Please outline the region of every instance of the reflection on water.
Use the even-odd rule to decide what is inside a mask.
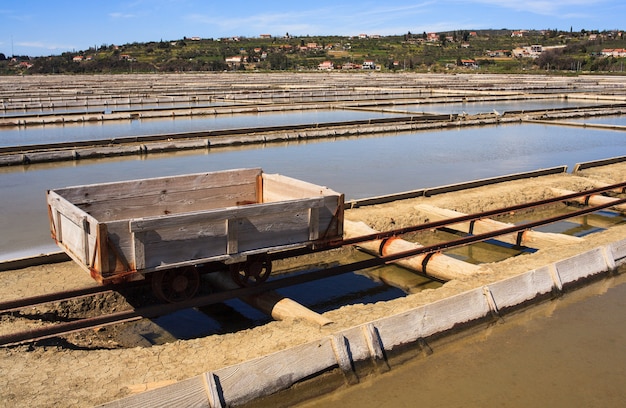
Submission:
[[[369,112],[332,110],[322,110],[318,111],[298,111],[283,113],[249,114],[241,115],[197,116],[181,116],[174,119],[168,118],[98,122],[69,123],[62,125],[38,125],[16,128],[0,129],[0,146],[11,146],[91,140],[97,140],[157,134],[166,134],[213,130],[306,124],[358,120],[374,119],[399,115]]]
[[[251,146],[206,151],[174,153],[78,162],[0,168],[0,243],[0,259],[7,259],[30,248],[35,255],[44,245],[51,250],[57,250],[50,238],[44,191],[66,186],[239,168],[260,167],[269,173],[279,173],[328,187],[345,194],[347,200],[387,194],[563,165],[572,169],[575,163],[626,155],[626,140],[620,132],[591,129],[524,124],[382,135]]]
[[[626,126],[626,116],[610,116],[608,117],[595,117],[580,119],[568,119],[567,121],[577,122],[581,123],[600,124],[609,125]]]
[[[487,113],[491,113],[495,111],[501,114],[506,112],[521,111],[527,111],[545,109],[557,109],[564,108],[593,106],[595,104],[588,102],[571,101],[559,99],[551,100],[520,100],[498,101],[443,103],[433,104],[405,105],[394,105],[394,109],[442,114],[461,114],[465,113],[470,114]]]

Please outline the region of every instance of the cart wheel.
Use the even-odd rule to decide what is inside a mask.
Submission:
[[[262,257],[258,257],[250,258],[245,262],[231,265],[231,274],[232,278],[239,286],[246,287],[258,285],[266,281],[271,273],[272,265],[271,260],[264,256]]]
[[[198,270],[193,266],[157,271],[152,274],[152,288],[155,295],[161,300],[171,303],[179,302],[193,298],[199,289],[200,283],[200,278]]]

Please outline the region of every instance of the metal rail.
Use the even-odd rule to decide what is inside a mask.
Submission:
[[[0,313],[4,313],[48,303],[64,301],[99,294],[115,291],[122,287],[127,288],[131,285],[136,286],[134,285],[144,284],[143,280],[122,284],[95,286],[48,294],[2,302],[0,302]]]
[[[572,200],[576,198],[585,197],[604,193],[609,191],[618,190],[626,191],[626,182],[623,182],[594,189],[551,198],[530,203],[516,205],[478,213],[465,215],[448,219],[395,229],[352,238],[329,242],[322,246],[312,249],[304,248],[270,254],[272,260],[285,258],[302,255],[313,252],[317,252],[337,248],[348,245],[354,245],[363,242],[385,239],[414,232],[436,229],[463,222],[473,221],[514,212]],[[610,203],[606,205],[595,207],[595,210],[591,212],[621,204],[623,200]],[[577,216],[577,213],[567,213],[563,219],[571,218]],[[548,221],[541,225],[545,225],[559,220]],[[504,232],[498,235],[504,235],[508,233]],[[533,228],[530,226],[525,229]]]
[[[536,221],[529,222],[481,234],[471,235],[448,241],[403,252],[332,267],[299,275],[273,279],[259,286],[242,288],[198,297],[190,300],[172,304],[150,306],[106,315],[53,325],[32,330],[0,336],[0,346],[18,344],[53,337],[86,329],[99,327],[146,318],[150,318],[187,308],[204,306],[239,297],[255,295],[267,291],[309,282],[346,273],[392,263],[405,258],[423,254],[431,254],[488,240],[503,235],[515,233],[520,234],[532,228],[591,213],[617,205],[626,203],[626,199],[617,199],[613,202],[586,208],[569,213]],[[286,251],[271,255],[274,260],[314,252],[318,252],[373,240],[383,239],[416,231],[440,228],[449,225],[537,207],[613,190],[626,188],[626,181],[614,185],[539,201],[429,223],[332,242],[323,247],[303,250]],[[53,294],[11,302],[0,304],[5,309],[7,304],[13,308],[24,307],[34,298],[39,304],[43,298],[50,300],[61,294]],[[81,296],[87,295],[96,288],[74,291]]]

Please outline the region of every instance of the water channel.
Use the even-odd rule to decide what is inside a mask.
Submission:
[[[240,147],[133,157],[0,168],[0,231],[0,261],[57,250],[50,238],[44,191],[66,186],[248,167],[262,167],[266,172],[278,173],[326,186],[345,194],[347,200],[387,194],[563,165],[571,169],[576,163],[626,155],[626,138],[618,131],[531,124],[503,125],[368,136]],[[57,132],[64,132],[65,127],[45,126],[45,135],[28,136],[36,144],[56,137]],[[241,115],[241,123],[233,123],[237,128],[249,123],[250,118]],[[95,126],[103,131],[109,129],[107,124]],[[138,121],[137,126],[143,126],[143,121]]]
[[[626,312],[626,268],[622,267],[622,274],[567,294],[561,298],[506,317],[500,322],[444,344],[434,346],[432,355],[418,357],[381,375],[367,378],[359,384],[306,403],[300,404],[300,408],[343,407],[349,408],[402,407],[455,408],[492,407],[524,408],[529,407],[622,407],[626,397],[623,381],[626,376]]]

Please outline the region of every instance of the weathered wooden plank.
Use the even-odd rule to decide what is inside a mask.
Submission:
[[[599,194],[591,195],[590,196],[573,198],[569,199],[569,201],[591,206],[596,206],[608,204],[619,200],[619,199],[611,197],[604,196]],[[570,195],[576,193],[575,191],[567,190],[565,189],[551,188],[552,192],[560,196]],[[611,208],[613,208],[622,212],[626,212],[626,204],[617,204]]]
[[[75,224],[80,224],[85,216],[89,214],[74,205],[69,201],[65,198],[61,196],[55,191],[51,190],[47,192],[47,201],[50,206],[57,212],[62,213],[65,217],[70,220]]]
[[[315,240],[319,238],[319,226],[320,228],[319,219],[319,212],[320,214],[319,208],[311,208],[309,211],[309,240]]]
[[[263,186],[264,202],[271,202],[318,196],[338,195],[340,194],[330,189],[307,182],[276,174],[271,174],[263,173],[263,177],[264,181]]]
[[[182,230],[176,228],[140,231],[134,232],[135,244],[135,262],[138,270],[157,267],[161,265],[174,264],[226,254],[228,244],[224,220],[212,223],[202,223],[190,224]]]
[[[626,258],[626,238],[617,242],[615,242],[609,245],[611,255],[612,255],[613,259],[616,264],[622,264]]]
[[[214,374],[218,377],[224,393],[224,400],[228,406],[238,406],[262,396],[269,395],[280,390],[285,389],[303,379],[337,365],[337,362],[330,338],[326,338],[315,342],[309,343],[282,351],[279,359],[273,358],[273,354],[247,362],[245,371],[238,366],[227,367],[215,371]]]
[[[271,214],[278,215],[286,211],[302,211],[314,207],[320,207],[325,202],[323,198],[311,198],[282,202],[234,207],[222,209],[154,217],[149,217],[134,219],[130,221],[130,229],[132,232],[144,230],[153,230],[163,228],[169,228],[185,224],[189,224],[211,221],[211,222],[224,221],[228,219],[237,218],[237,219],[258,217]]]
[[[226,224],[227,244],[227,248],[226,252],[229,254],[235,254],[239,252],[238,242],[239,236],[239,230],[238,226],[239,224],[238,220],[234,219],[226,220]]]
[[[244,184],[246,185],[227,186],[162,194],[148,194],[144,196],[82,204],[80,207],[102,222],[113,220],[129,219],[133,218],[175,214],[229,207],[246,204],[256,203],[255,183]]]
[[[208,390],[206,390],[202,376],[197,376],[189,379],[174,383],[166,387],[157,388],[150,391],[139,394],[105,404],[106,407],[113,408],[132,408],[155,407],[153,408],[182,407],[212,408],[209,402]]]
[[[610,270],[610,265],[607,264],[607,259],[603,253],[604,249],[600,247],[577,255],[573,257],[559,261],[555,263],[555,268],[559,278],[563,285],[573,283],[581,279]]]
[[[154,230],[142,230],[142,233],[134,232],[142,241],[146,259],[144,267],[148,268],[171,263],[228,254],[234,255],[242,252],[284,245],[309,242],[310,230],[307,209],[298,212],[290,211],[284,211],[274,214],[264,214],[248,217],[235,217],[213,220],[196,220],[162,228],[158,225],[154,225]],[[236,231],[236,236],[228,234],[225,227],[227,222],[230,231]]]
[[[443,280],[462,279],[466,279],[479,272],[480,267],[451,257],[441,253],[437,253],[431,256],[422,254],[398,260],[395,263],[409,269],[415,270]],[[420,244],[407,241],[396,237],[386,240],[383,245],[383,240],[376,240],[360,243],[358,246],[368,252],[378,256],[383,256],[396,253],[400,253],[421,247]],[[378,232],[362,222],[357,222],[346,220],[344,224],[346,228],[346,238],[372,234]]]
[[[97,256],[94,268],[99,271],[109,271],[110,267],[109,263],[108,244],[108,232],[106,224],[102,223],[98,223],[97,225],[95,249],[97,252]]]
[[[147,237],[145,232],[141,231],[142,232],[134,232],[131,234],[134,245],[133,248],[133,253],[132,251],[135,267],[139,270],[146,269],[146,256],[145,252],[146,244]]]
[[[90,247],[90,243],[93,242],[95,243],[95,239],[90,241],[90,232],[91,230],[89,222],[86,216],[83,218],[80,226],[82,227],[82,238],[83,260],[87,266],[91,266]]]
[[[62,241],[59,242],[63,248],[70,252],[79,259],[82,264],[87,265],[85,257],[84,238],[84,232],[82,222],[78,224],[74,222],[63,214],[60,214],[58,227],[61,232],[62,230]]]
[[[143,196],[153,194],[159,195],[201,189],[256,183],[256,176],[262,173],[262,169],[239,169],[225,171],[153,178],[117,182],[103,183],[71,187],[54,190],[75,205]]]
[[[309,224],[308,209],[295,210],[291,209],[286,210],[276,214],[264,214],[247,218],[240,218],[239,231],[239,252],[244,251],[257,249],[266,246],[278,246],[284,244],[292,244],[300,242],[309,242]]]
[[[556,233],[550,233],[528,230],[522,233],[520,237],[515,233],[502,235],[497,238],[500,241],[515,245],[520,244],[526,246],[535,248],[540,247],[550,247],[556,244],[563,243],[577,243],[582,242],[582,238]],[[511,227],[514,225],[489,219],[481,219],[479,220],[462,222],[454,224],[448,225],[447,228],[471,234],[479,234],[492,232]],[[421,204],[414,207],[421,213],[425,214],[430,221],[439,221],[464,216],[468,215],[467,214],[452,210],[437,207],[427,204]]]
[[[135,265],[134,252],[134,243],[131,234],[128,229],[128,221],[116,221],[106,223],[108,232],[108,243],[107,252],[110,266],[108,270],[101,270],[102,276],[113,275],[117,273],[126,272],[130,269],[134,269]]]

